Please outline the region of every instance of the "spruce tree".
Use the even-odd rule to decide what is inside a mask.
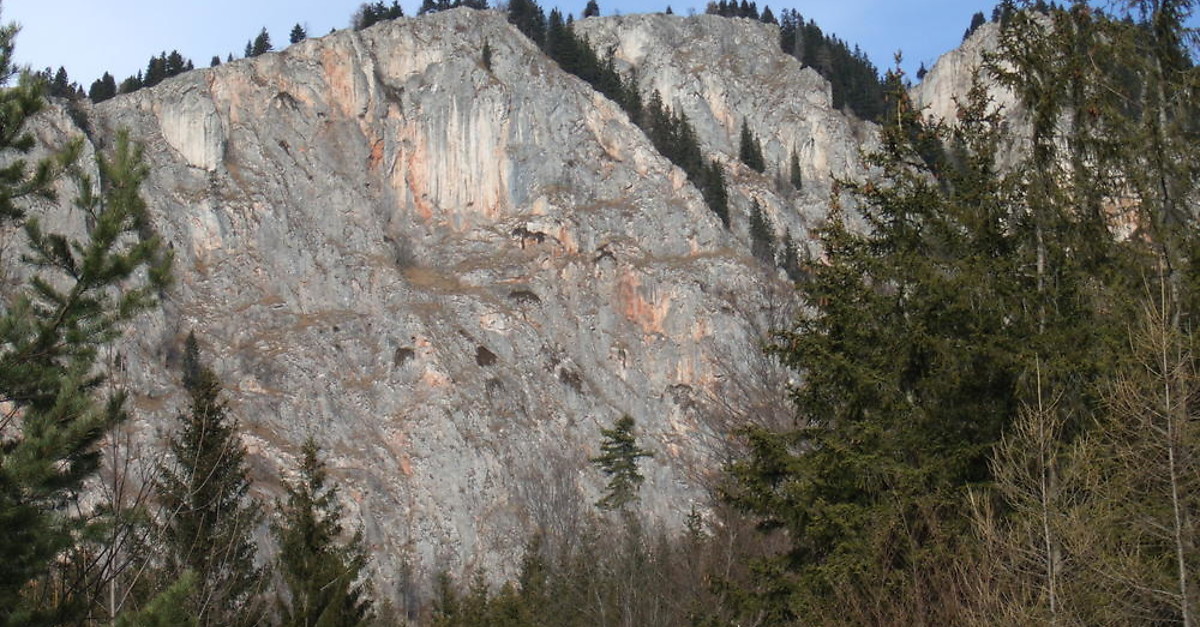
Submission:
[[[1071,358],[1080,373],[1093,368],[1086,351],[1066,350],[1067,344],[1099,345],[1089,337],[1071,337],[1077,323],[1070,322],[1065,335],[1050,335],[1025,301],[1030,252],[1019,247],[1022,234],[1004,226],[1021,211],[1007,181],[994,170],[1002,123],[987,111],[982,89],[975,89],[955,131],[928,126],[908,102],[902,86],[896,81],[893,123],[883,128],[882,151],[870,160],[882,170],[882,180],[856,187],[866,230],[853,229],[836,208],[819,233],[827,263],[813,266],[802,286],[811,309],[776,343],[775,352],[805,378],[793,394],[799,427],[784,432],[752,427],[744,432],[751,454],[731,468],[738,482],[732,500],[760,517],[762,525],[787,529],[790,548],[763,570],[766,588],[787,593],[764,599],[773,620],[790,621],[811,612],[831,612],[841,598],[860,598],[868,606],[886,599],[907,599],[946,590],[931,583],[961,557],[955,539],[967,529],[964,489],[990,479],[986,458],[1019,406],[1027,349],[1053,347]],[[957,167],[937,169],[919,154],[930,134],[955,148]],[[943,624],[961,622],[961,617],[936,614],[956,605],[924,597],[929,613],[914,620]],[[1057,289],[1079,290],[1069,275]],[[1098,333],[1105,325],[1088,324],[1088,333]]]
[[[761,173],[765,171],[765,161],[762,152],[761,145],[750,129],[745,118],[741,128],[739,148],[739,159],[746,165],[757,172]]]
[[[281,608],[282,625],[292,627],[351,627],[371,622],[371,604],[361,582],[367,557],[363,549],[361,531],[346,539],[337,487],[327,484],[327,470],[315,440],[311,436],[302,447],[298,481],[286,484],[287,501],[279,507],[280,516],[271,529],[279,545],[278,565],[289,599]]]
[[[307,38],[307,33],[305,28],[300,23],[296,23],[290,32],[289,37],[289,43],[294,44],[299,43]]]
[[[147,87],[152,87],[158,84],[167,77],[165,52],[158,56],[149,58],[147,68],[142,81],[142,86]]]
[[[602,440],[600,456],[589,459],[609,478],[604,497],[597,502],[596,506],[603,510],[620,511],[638,499],[638,491],[644,479],[638,468],[638,459],[654,456],[652,452],[641,448],[636,444],[635,422],[632,417],[625,415],[616,421],[611,429],[601,429]]]
[[[802,190],[803,182],[802,172],[797,152],[794,148],[791,153],[789,165],[789,182],[794,190]]]
[[[798,283],[804,279],[801,263],[800,253],[789,230],[787,230],[781,242],[780,266],[791,281]]]
[[[540,5],[534,0],[510,0],[508,7],[508,21],[514,25],[527,37],[540,47],[544,47],[546,42],[546,17]]]
[[[131,76],[123,80],[119,87],[119,94],[127,94],[136,91],[144,86],[141,71],[137,75]]]
[[[249,56],[259,56],[273,50],[273,48],[269,34],[265,26],[254,39],[251,48]]]
[[[761,205],[757,199],[753,199],[749,216],[749,233],[751,241],[752,255],[764,263],[774,264],[774,231],[769,218],[764,212]]]
[[[111,98],[117,94],[117,86],[112,75],[106,71],[101,78],[96,80],[89,88],[88,97],[95,103],[99,103]]]
[[[710,209],[717,215],[726,229],[730,228],[730,216],[728,204],[728,194],[725,181],[723,168],[718,160],[713,159],[707,168],[701,167],[698,185],[705,200]]]
[[[75,91],[71,84],[68,74],[65,68],[60,66],[49,83],[48,88],[48,95],[60,98],[70,98],[74,95]]]
[[[45,106],[42,83],[22,72],[17,83],[0,91],[0,151],[8,158],[0,173],[0,221],[6,229],[23,227],[28,249],[23,261],[29,273],[0,304],[0,400],[6,408],[0,431],[0,625],[58,624],[83,620],[90,591],[51,576],[52,570],[78,565],[79,554],[73,551],[106,520],[79,503],[83,485],[100,468],[99,442],[108,430],[126,418],[122,393],[104,394],[101,388],[107,374],[98,357],[102,347],[112,342],[132,319],[155,303],[155,295],[169,283],[170,258],[162,255],[159,240],[148,233],[145,206],[137,192],[146,173],[137,150],[124,134],[119,135],[111,157],[98,158],[103,195],[94,190],[95,182],[81,176],[76,180],[81,194],[74,204],[93,221],[87,235],[79,238],[44,230],[38,218],[24,215],[29,199],[57,200],[53,184],[75,161],[81,145],[72,142],[65,151],[31,164],[25,160],[36,144],[25,123]],[[0,75],[13,76],[12,55],[16,26],[0,26]]]
[[[182,368],[183,384],[190,400],[187,413],[179,415],[180,428],[168,441],[172,462],[159,466],[155,484],[159,500],[168,573],[177,577],[187,570],[196,574],[197,582],[189,597],[189,607],[201,626],[254,624],[262,619],[263,609],[259,596],[265,580],[263,570],[255,565],[256,548],[251,536],[261,519],[261,506],[248,494],[250,485],[244,450],[237,436],[238,422],[230,416],[227,404],[221,398],[221,386],[214,372],[202,363],[195,335],[188,334]]]

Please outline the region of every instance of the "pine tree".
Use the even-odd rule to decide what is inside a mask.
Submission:
[[[259,56],[273,50],[273,48],[269,34],[265,26],[254,39],[249,56]]]
[[[74,95],[75,91],[71,84],[68,74],[65,68],[60,66],[49,83],[48,88],[48,95],[53,97],[64,98],[70,98]]]
[[[789,168],[789,180],[791,185],[794,190],[798,190],[802,189],[803,183],[802,172],[797,152],[794,148],[791,153]]]
[[[636,440],[634,418],[624,415],[616,421],[611,429],[601,429],[602,440],[600,456],[589,459],[609,478],[604,497],[595,504],[602,510],[619,511],[638,499],[638,491],[644,479],[638,468],[638,460],[642,458],[653,457],[653,452],[638,447]]]
[[[744,119],[742,124],[740,137],[739,158],[744,164],[757,172],[761,173],[765,171],[765,162],[760,143],[749,128],[747,121]]]
[[[774,264],[774,231],[769,218],[764,212],[759,201],[755,198],[752,202],[749,218],[749,233],[751,241],[752,255],[764,263]]]
[[[721,221],[726,230],[730,227],[730,217],[728,203],[728,196],[723,169],[719,161],[713,159],[707,168],[701,167],[699,186],[707,205]]]
[[[159,56],[153,57],[149,60],[145,74],[142,82],[142,86],[147,87],[151,87],[155,86],[168,77],[166,65],[166,54],[162,52]]]
[[[508,7],[508,21],[514,25],[527,37],[540,47],[544,47],[546,43],[546,17],[540,5],[534,0],[510,0]]]
[[[136,91],[144,86],[141,71],[136,75],[125,78],[119,87],[119,94],[127,94]]]
[[[198,344],[193,334],[188,334],[183,363],[183,383],[190,400],[188,413],[179,416],[180,428],[168,441],[173,463],[160,465],[156,480],[169,572],[178,575],[190,570],[196,574],[197,583],[189,598],[189,607],[201,626],[253,624],[261,619],[263,612],[258,596],[264,583],[264,572],[254,564],[256,551],[251,535],[261,519],[261,505],[248,495],[250,485],[244,450],[238,440],[237,423],[228,413],[228,405],[220,398],[221,386],[215,374],[201,362]]]
[[[751,455],[732,466],[738,484],[733,501],[761,517],[762,525],[787,529],[790,548],[761,572],[770,573],[763,585],[783,595],[766,600],[775,621],[795,620],[797,613],[830,611],[842,594],[872,602],[940,591],[933,579],[959,558],[953,538],[968,527],[961,490],[988,477],[987,454],[1016,410],[1024,349],[1037,331],[1019,298],[1024,293],[1022,263],[1009,254],[1015,235],[1003,228],[1013,210],[1005,183],[993,170],[1001,123],[984,112],[982,90],[975,90],[957,135],[945,140],[958,148],[962,168],[935,173],[919,153],[923,139],[947,131],[926,126],[896,83],[895,116],[882,132],[883,151],[870,161],[882,169],[882,180],[858,188],[866,233],[850,228],[836,208],[820,232],[826,263],[813,266],[802,287],[812,309],[776,345],[777,354],[806,379],[793,393],[800,427],[785,432],[752,427],[745,432]],[[929,613],[913,620],[947,624],[960,619]],[[931,613],[955,605],[927,599]]]
[[[299,43],[307,38],[307,31],[300,23],[296,23],[290,32],[289,37],[289,43],[294,44]]]
[[[986,18],[983,12],[981,11],[974,14],[970,23],[963,36],[964,43],[976,30],[987,22]]]
[[[188,70],[191,64],[190,60],[185,60],[177,50],[173,50],[170,54],[165,57],[165,72],[167,77],[171,77],[179,75]]]
[[[595,17],[600,16],[600,9],[596,0],[588,0],[582,14],[582,18]]]
[[[802,270],[800,254],[789,230],[786,230],[781,243],[780,266],[785,272],[789,279],[797,284],[805,278]]]
[[[137,611],[124,613],[117,617],[116,627],[198,627],[197,617],[189,612],[187,601],[196,584],[195,573],[187,572],[148,603],[145,608]]]
[[[162,255],[159,240],[146,232],[147,216],[137,190],[146,172],[126,134],[119,135],[112,156],[98,158],[104,195],[97,197],[92,180],[79,176],[80,195],[74,204],[94,222],[87,235],[80,239],[44,230],[38,218],[26,217],[23,204],[32,198],[57,200],[53,184],[78,157],[80,145],[74,142],[64,151],[30,166],[24,159],[36,145],[25,124],[45,106],[42,83],[23,72],[16,84],[0,91],[0,151],[11,157],[0,173],[0,221],[6,229],[23,227],[29,250],[21,263],[29,263],[30,275],[0,304],[0,399],[6,407],[0,426],[0,625],[56,624],[82,621],[90,592],[75,587],[89,582],[55,581],[51,574],[55,569],[95,566],[75,563],[79,555],[72,551],[106,521],[78,502],[85,481],[94,476],[101,462],[97,444],[109,429],[126,418],[122,393],[104,397],[101,390],[107,374],[97,357],[101,348],[116,338],[131,319],[155,304],[155,295],[169,283],[170,258]],[[0,75],[13,76],[12,55],[16,26],[0,26]]]
[[[286,586],[289,600],[281,606],[282,625],[300,627],[351,627],[371,622],[371,606],[361,582],[367,558],[362,546],[361,532],[356,532],[349,540],[345,539],[337,487],[328,485],[326,468],[314,439],[310,437],[302,447],[298,481],[285,485],[288,500],[279,507],[280,518],[271,528],[280,548],[278,559],[280,573]]]
[[[114,77],[106,71],[102,77],[94,82],[89,89],[88,96],[94,103],[99,103],[111,98],[117,94],[117,88]]]

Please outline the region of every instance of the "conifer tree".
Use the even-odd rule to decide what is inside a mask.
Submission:
[[[596,0],[588,0],[582,14],[582,18],[595,17],[600,16],[600,9]]]
[[[265,26],[254,39],[251,47],[250,52],[247,56],[259,56],[273,50],[273,48],[269,34]]]
[[[71,550],[105,521],[78,505],[84,482],[94,476],[100,464],[99,441],[110,428],[125,419],[123,394],[104,396],[100,390],[107,374],[97,359],[101,347],[115,339],[128,322],[155,303],[155,295],[169,283],[170,258],[162,255],[159,241],[145,230],[147,217],[137,189],[145,175],[139,152],[124,134],[119,135],[112,156],[98,159],[104,192],[99,197],[91,180],[79,176],[76,206],[95,222],[87,235],[79,239],[45,230],[38,218],[25,216],[25,203],[32,198],[55,201],[54,181],[76,160],[80,145],[73,142],[66,150],[32,165],[25,159],[36,144],[25,123],[45,106],[42,83],[22,72],[17,84],[0,91],[0,151],[8,158],[0,173],[0,221],[6,229],[23,227],[29,250],[25,258],[30,273],[0,305],[0,401],[6,408],[0,423],[0,625],[58,624],[83,620],[88,591],[52,581],[50,573],[74,558]],[[13,76],[12,55],[16,26],[0,26],[0,75]]]
[[[299,43],[307,38],[307,31],[300,23],[296,23],[290,32],[289,37],[289,43],[294,44]]]
[[[177,50],[172,50],[172,52],[165,57],[165,73],[167,77],[173,77],[191,69],[191,62],[183,57]]]
[[[638,491],[644,479],[638,468],[638,460],[642,458],[653,457],[653,452],[641,448],[636,444],[635,422],[632,417],[625,415],[616,421],[611,429],[601,429],[602,440],[600,456],[589,459],[609,478],[604,497],[595,504],[600,510],[619,511],[638,499]]]
[[[351,627],[368,624],[371,619],[371,606],[361,582],[367,557],[363,549],[361,531],[346,540],[337,486],[327,484],[327,470],[315,440],[310,436],[302,447],[298,481],[286,484],[287,501],[279,507],[280,515],[272,529],[280,548],[278,559],[280,573],[286,586],[288,599],[281,607],[282,625],[293,627]]]
[[[776,346],[781,359],[804,374],[804,384],[793,392],[800,428],[781,432],[752,427],[746,433],[751,455],[732,466],[739,483],[732,498],[768,525],[787,529],[790,549],[764,569],[767,589],[787,589],[784,603],[769,602],[774,620],[792,620],[806,612],[829,612],[841,594],[861,599],[913,598],[931,612],[913,620],[949,624],[962,619],[935,613],[956,606],[925,597],[946,589],[931,582],[960,558],[954,537],[961,537],[968,525],[962,494],[966,487],[989,479],[987,456],[1019,406],[1025,352],[1032,347],[1064,355],[1081,374],[1093,367],[1089,352],[1105,344],[1079,335],[1078,322],[1064,322],[1054,335],[1022,299],[1028,292],[1029,251],[1018,246],[1024,235],[1004,226],[1019,211],[1007,181],[994,170],[1002,123],[987,111],[982,89],[974,89],[953,133],[924,123],[896,82],[894,115],[882,134],[883,151],[870,161],[882,169],[883,180],[858,188],[866,233],[849,228],[837,209],[820,232],[827,263],[813,266],[803,289],[812,308]],[[955,168],[941,166],[920,156],[931,133],[953,147]],[[1058,288],[1080,293],[1072,275],[1062,275]],[[1085,332],[1098,334],[1108,327],[1090,321]]]
[[[221,386],[214,372],[202,363],[194,334],[188,334],[182,368],[183,384],[190,400],[188,412],[179,416],[180,427],[168,443],[174,461],[159,466],[156,487],[159,498],[168,572],[177,577],[187,570],[196,574],[197,582],[189,597],[189,607],[200,626],[255,624],[264,613],[259,596],[264,583],[264,571],[255,565],[256,549],[251,535],[261,520],[261,506],[248,494],[250,485],[244,450],[238,439],[237,421],[229,415],[226,403],[221,398]]]
[[[713,159],[707,168],[701,166],[698,185],[707,205],[721,221],[723,226],[728,229],[730,225],[730,217],[728,203],[728,196],[723,169],[719,161]]]
[[[774,264],[774,230],[760,203],[753,198],[749,216],[749,233],[751,241],[752,253],[756,258],[765,263]]]
[[[75,91],[71,84],[68,74],[65,68],[60,66],[54,74],[52,79],[50,79],[48,87],[48,95],[60,98],[70,98],[74,96]]]
[[[531,40],[540,47],[544,47],[546,40],[546,17],[540,5],[534,0],[510,0],[508,7],[508,21],[514,25]]]
[[[789,230],[787,229],[781,242],[780,262],[780,266],[785,272],[791,281],[798,283],[803,279],[803,274],[801,264],[800,254]]]
[[[105,72],[101,78],[94,81],[89,89],[88,96],[94,103],[102,102],[113,97],[117,94],[117,86],[113,77],[110,73]]]
[[[152,87],[158,84],[163,80],[168,77],[166,69],[166,58],[165,53],[161,53],[159,56],[151,57],[147,65],[147,68],[142,81],[142,86],[147,87]]]
[[[126,94],[134,92],[143,87],[143,81],[141,71],[138,74],[128,77],[122,81],[119,87],[119,94]]]
[[[746,165],[757,172],[761,173],[765,171],[765,161],[762,152],[761,145],[750,129],[745,118],[741,128],[739,150],[739,159]]]
[[[794,148],[791,153],[789,165],[789,182],[794,190],[802,190],[803,182],[802,172],[797,152]]]
[[[187,601],[196,584],[196,579],[194,573],[186,572],[177,580],[147,603],[146,607],[137,611],[124,613],[117,617],[116,627],[198,627],[197,617],[190,613]]]

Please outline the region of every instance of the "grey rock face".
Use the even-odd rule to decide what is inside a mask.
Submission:
[[[862,176],[860,153],[875,146],[875,126],[833,109],[830,84],[817,73],[779,50],[779,27],[752,20],[703,15],[684,19],[671,15],[649,14],[579,20],[575,31],[590,42],[594,49],[613,52],[619,70],[635,72],[645,99],[656,90],[670,109],[685,114],[696,130],[705,152],[729,165],[735,187],[734,230],[744,233],[751,198],[761,203],[780,234],[789,228],[793,234],[803,233],[824,219],[834,179],[852,179]],[[742,120],[761,141],[767,169],[762,177],[737,161]],[[797,195],[786,192],[791,152],[799,157],[805,187]]]
[[[999,48],[1000,25],[994,22],[988,22],[980,27],[958,48],[943,54],[929,71],[921,82],[912,88],[910,95],[915,106],[923,110],[929,119],[953,122],[957,116],[957,99],[963,98],[971,89],[973,80],[978,76],[987,89],[987,94],[994,106],[1003,109],[1011,114],[1016,112],[1018,103],[1014,94],[991,79],[984,67],[985,55]]]
[[[497,13],[457,10],[304,41],[281,52],[195,71],[90,109],[91,143],[102,151],[120,128],[144,144],[151,173],[143,189],[156,227],[177,253],[177,284],[161,311],[131,330],[118,348],[142,437],[155,442],[182,403],[177,364],[183,337],[192,329],[224,383],[267,496],[310,432],[326,447],[351,518],[364,528],[383,594],[394,594],[403,563],[419,574],[481,566],[505,575],[534,527],[564,526],[599,497],[604,478],[586,462],[598,449],[600,429],[625,412],[637,419],[642,445],[658,454],[646,463],[641,506],[650,518],[677,527],[714,472],[728,424],[719,406],[742,407],[753,385],[779,375],[758,348],[765,329],[786,319],[795,299],[777,271],[751,258],[744,215],[752,197],[765,204],[777,228],[804,240],[806,226],[824,214],[831,174],[857,177],[857,150],[874,131],[830,109],[828,84],[777,50],[774,28],[743,20],[649,16],[582,20],[578,27],[600,49],[615,46],[617,57],[693,121],[708,155],[730,164],[735,224],[726,231],[681,171],[664,159],[618,107],[548,60]],[[770,170],[765,177],[736,164],[737,134],[744,117],[762,139]],[[794,148],[805,166],[806,188],[795,194],[774,180]],[[49,115],[41,133],[52,142],[77,132],[63,115]],[[491,70],[479,58],[485,42],[493,49]]]

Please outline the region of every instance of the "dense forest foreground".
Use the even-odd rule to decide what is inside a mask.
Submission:
[[[431,596],[393,599],[372,589],[363,538],[346,520],[319,441],[306,441],[279,501],[269,505],[253,499],[247,457],[220,382],[193,336],[181,349],[180,375],[189,405],[169,432],[169,454],[137,476],[122,475],[121,426],[129,417],[125,394],[110,388],[104,350],[172,289],[172,249],[157,236],[138,187],[147,174],[138,146],[122,138],[99,158],[100,181],[80,174],[80,143],[33,163],[24,157],[39,147],[26,122],[46,108],[46,80],[24,72],[0,92],[0,225],[29,249],[20,268],[6,268],[0,325],[0,624],[233,625],[790,625],[1200,624],[1200,379],[1196,325],[1200,317],[1200,83],[1192,0],[1130,0],[1105,13],[1087,4],[1001,3],[998,45],[953,120],[931,120],[911,105],[902,73],[887,72],[875,107],[874,87],[847,87],[841,103],[879,120],[880,139],[868,181],[838,181],[815,254],[754,252],[787,271],[806,307],[765,349],[795,374],[786,412],[745,407],[708,506],[694,508],[682,533],[651,525],[640,511],[641,464],[653,456],[630,417],[615,420],[590,462],[608,482],[603,498],[575,525],[531,534],[514,578],[499,586],[486,572],[436,578]],[[658,149],[678,163],[727,230],[730,224],[721,165],[702,156],[684,119],[643,97],[569,32],[569,20],[546,18],[536,3],[512,1],[509,18],[548,53],[638,118]],[[69,203],[88,217],[86,234],[73,237],[43,230],[33,202]],[[12,77],[13,26],[0,31],[0,75]],[[999,111],[986,95],[996,87],[1012,91],[1018,106]],[[753,168],[762,151],[747,131],[741,158]],[[74,178],[79,197],[57,198],[58,181]],[[785,13],[792,49],[804,20]]]

